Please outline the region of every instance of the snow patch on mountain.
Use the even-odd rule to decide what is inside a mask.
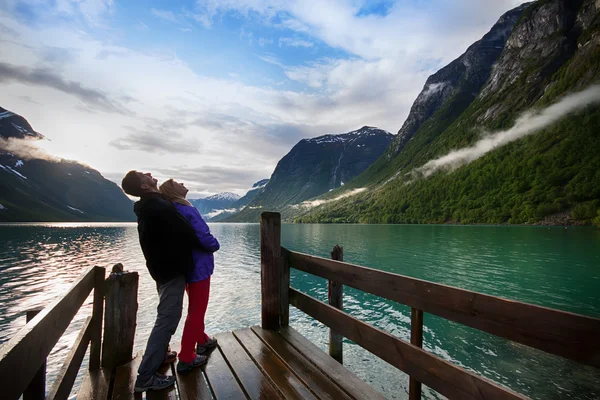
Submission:
[[[6,210],[8,209],[1,204],[0,205],[0,210]]]
[[[11,116],[15,115],[15,114],[9,111],[5,111],[0,113],[0,119],[7,118],[11,117]]]
[[[81,210],[77,208],[67,205],[68,208],[72,210],[76,211],[82,214],[83,214],[85,213]]]
[[[8,166],[7,166],[0,164],[0,168],[1,168],[13,173],[23,179],[28,179],[28,178],[17,171]]]
[[[362,128],[357,130],[342,134],[328,134],[314,138],[310,139],[304,139],[305,142],[310,143],[316,144],[337,143],[347,143],[349,144],[357,140],[358,138],[363,137],[375,136],[383,132],[387,134],[392,135],[391,133],[375,127],[370,127],[366,126]],[[359,145],[359,147],[364,147],[364,143],[363,145]]]
[[[18,160],[15,164],[15,168],[18,168],[23,166],[24,164],[22,160]]]
[[[228,192],[222,192],[224,193],[220,193],[204,198],[207,200],[221,200],[236,201],[238,200],[242,197],[234,193]]]

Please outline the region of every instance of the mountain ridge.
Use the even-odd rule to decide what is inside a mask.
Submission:
[[[258,221],[261,210],[269,208],[280,208],[296,204],[340,187],[363,171],[382,154],[395,135],[372,126],[363,126],[362,128],[341,134],[328,134],[300,140],[278,163],[269,181],[261,192],[240,212],[226,220],[232,222],[251,222]]]

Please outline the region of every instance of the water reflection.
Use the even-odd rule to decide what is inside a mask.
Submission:
[[[333,245],[342,244],[346,261],[490,294],[600,317],[600,245],[600,234],[597,230],[494,227],[323,225],[283,225],[282,244],[292,250],[328,257]],[[20,224],[0,226],[0,342],[6,341],[24,325],[24,310],[47,305],[66,290],[85,269],[95,265],[109,268],[116,262],[124,263],[126,269],[140,272],[138,324],[136,334],[136,350],[143,349],[156,315],[157,298],[155,285],[148,274],[138,242],[135,224]],[[596,371],[425,313],[424,326],[424,348],[447,360],[537,398],[546,399],[580,398],[591,399],[600,397],[600,376]],[[207,316],[207,332],[214,333],[252,326],[260,323],[260,283],[259,228],[258,224],[212,224],[211,229],[223,245],[215,257],[216,266]],[[345,288],[344,301],[346,312],[405,340],[410,338],[410,308],[349,288]],[[346,341],[344,348],[344,364],[389,398],[407,398],[407,376],[361,348]],[[50,355],[48,372],[50,382],[54,377],[86,316],[91,314],[91,297]],[[327,350],[328,330],[293,307],[290,311],[291,324],[322,349]],[[327,299],[326,281],[296,270],[291,272],[292,286],[321,300]],[[425,398],[438,398],[436,394],[425,388]],[[183,324],[180,325],[173,342],[180,340]]]

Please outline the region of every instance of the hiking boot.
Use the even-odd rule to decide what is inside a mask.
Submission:
[[[190,363],[187,363],[180,360],[179,361],[176,368],[178,373],[185,373],[189,372],[195,368],[200,367],[206,364],[207,362],[207,357],[202,355],[197,355],[195,359]]]
[[[149,381],[142,384],[140,384],[137,380],[134,387],[134,392],[139,393],[152,390],[159,390],[167,388],[175,384],[175,376],[168,376],[157,374],[155,374]]]
[[[202,354],[206,352],[209,349],[215,348],[217,344],[217,340],[212,338],[210,338],[202,345],[197,345],[196,349],[196,353],[198,354]]]

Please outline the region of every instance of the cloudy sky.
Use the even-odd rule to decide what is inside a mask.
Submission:
[[[172,177],[187,182],[194,198],[226,190],[242,194],[256,181],[271,174],[278,160],[300,139],[330,133],[342,133],[371,124],[396,134],[427,77],[462,53],[472,43],[485,34],[503,13],[523,2],[519,0],[185,0],[0,0],[0,105],[27,118],[34,128],[51,140],[39,144],[51,154],[87,163],[117,183],[129,168],[152,172],[160,179]]]

